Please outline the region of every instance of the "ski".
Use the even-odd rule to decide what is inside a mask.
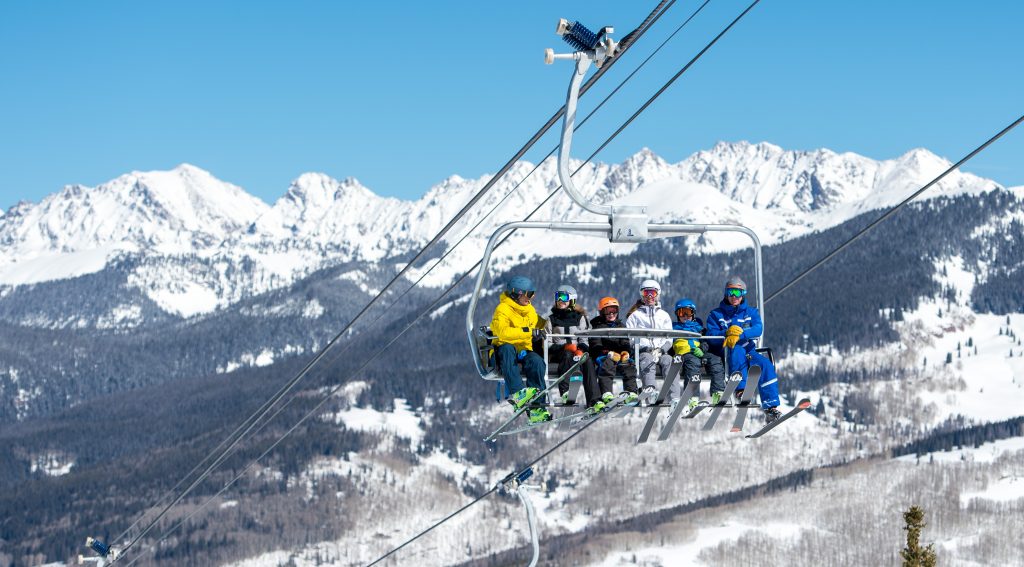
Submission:
[[[639,397],[630,402],[624,402],[621,404],[623,407],[617,410],[614,414],[609,417],[614,418],[621,418],[631,413],[639,404]]]
[[[721,397],[719,404],[712,406],[712,414],[702,428],[703,431],[707,431],[712,429],[716,423],[719,416],[724,408],[732,397],[740,382],[739,380],[727,380],[726,388]]]
[[[569,369],[545,388],[537,393],[531,400],[524,404],[520,409],[516,410],[512,416],[498,427],[493,433],[484,438],[485,442],[493,441],[501,432],[505,430],[522,414],[533,406],[532,401],[541,398],[554,388],[571,374],[580,368],[581,364],[585,361],[588,355],[585,352]]]
[[[587,407],[571,406],[564,406],[562,414],[556,421],[559,423],[559,429],[564,429],[568,428],[570,422],[569,418],[575,417],[587,411]]]
[[[683,419],[692,419],[696,417],[702,410],[710,405],[710,401],[702,401],[689,412],[682,416]]]
[[[568,413],[557,418],[541,422],[529,423],[520,427],[506,430],[498,433],[498,436],[507,436],[516,434],[540,427],[551,425],[559,424],[560,428],[566,424],[570,423],[571,419],[578,417],[581,413]]]
[[[682,365],[682,356],[675,356],[667,376],[663,377],[663,384],[657,398],[651,406],[651,411],[638,439],[635,443],[640,444],[646,442],[653,428],[656,419],[661,407],[661,403],[666,399],[669,394],[672,384],[680,370]]]
[[[764,426],[759,430],[752,434],[746,436],[746,438],[758,438],[771,430],[783,422],[811,406],[810,398],[804,398],[792,409],[773,422]]]
[[[591,413],[586,411],[576,415],[570,422],[572,426],[578,426],[608,414],[620,404],[625,398],[624,394],[621,394],[605,405],[605,406],[600,412]]]
[[[563,406],[575,406],[576,402],[583,380],[583,376],[579,374],[574,375],[569,377],[569,387],[567,401]]]
[[[682,393],[669,417],[668,421],[662,429],[657,440],[662,441],[668,438],[682,412],[688,404],[683,401],[688,402],[691,397],[699,394],[700,381],[700,377],[698,375],[695,380],[691,377],[687,382],[686,387]]]
[[[746,382],[746,387],[737,406],[737,411],[731,431],[733,433],[742,431],[742,428],[745,421],[748,409],[753,405],[754,394],[757,390],[761,374],[761,366],[749,366]]]

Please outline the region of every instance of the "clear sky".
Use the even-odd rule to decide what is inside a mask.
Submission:
[[[379,2],[283,1],[279,2],[111,1],[0,2],[0,208],[24,199],[36,201],[70,183],[96,185],[133,170],[168,169],[187,161],[272,203],[300,173],[318,171],[337,178],[354,177],[379,194],[413,199],[452,173],[471,178],[497,170],[563,102],[571,64],[542,65],[543,48],[564,46],[553,32],[558,17],[580,20],[592,28],[614,24],[619,39],[638,24],[657,1]],[[954,161],[1024,113],[1024,1],[826,1],[764,0],[598,159],[615,163],[646,146],[673,162],[722,140],[770,141],[787,149],[831,148],[885,160],[922,146]],[[712,0],[708,7],[578,135],[575,156],[587,155],[656,89],[748,4],[744,1]],[[1024,185],[1024,125],[964,168],[1008,185]],[[581,103],[585,112],[700,4],[681,0]],[[537,160],[556,143],[553,132],[526,159]]]

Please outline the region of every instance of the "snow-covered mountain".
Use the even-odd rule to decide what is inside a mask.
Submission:
[[[415,202],[381,197],[351,178],[339,181],[317,172],[300,175],[273,207],[187,163],[167,172],[133,172],[93,188],[71,185],[35,204],[22,202],[0,217],[0,284],[16,285],[58,280],[96,272],[127,256],[137,263],[129,283],[170,314],[186,316],[209,312],[268,290],[283,287],[316,270],[348,261],[387,261],[421,248],[490,178],[469,180],[452,175]],[[645,149],[618,165],[588,164],[575,177],[578,187],[596,201],[647,205],[654,220],[708,223],[743,223],[755,229],[764,243],[774,243],[836,225],[863,212],[893,204],[949,166],[949,162],[920,148],[892,160],[877,161],[851,153],[838,154],[829,150],[787,151],[769,143],[721,143],[673,165]],[[501,223],[522,219],[559,186],[554,159],[536,166],[519,162],[448,236],[450,244],[481,220],[481,228],[425,283],[442,286],[477,260],[481,242]],[[560,246],[549,246],[551,235],[523,234],[505,254],[507,261],[522,254],[551,257],[584,246],[594,254],[622,252],[625,248],[567,236]],[[958,171],[948,177],[932,195],[987,191],[1000,184]],[[560,194],[536,215],[541,219],[594,219]],[[742,240],[721,239],[703,241],[692,250],[713,251],[744,245]],[[493,215],[489,211],[514,190]]]

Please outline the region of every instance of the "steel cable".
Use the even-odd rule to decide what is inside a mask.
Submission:
[[[179,494],[158,513],[139,534],[135,536],[122,548],[127,551],[153,528],[163,516],[197,486],[218,466],[234,448],[278,402],[322,360],[326,354],[378,300],[386,294],[428,250],[442,238],[494,185],[564,114],[564,104],[531,139],[463,207],[392,279],[382,290],[375,295],[347,325],[328,342],[300,372],[280,389],[255,412],[241,424],[175,486],[179,486],[216,452],[220,452],[217,458]],[[622,54],[654,24],[676,0],[662,0],[638,28],[628,35],[630,40],[622,43],[620,53],[605,65],[581,87],[581,96],[593,86],[619,59]],[[137,520],[118,537],[123,537],[141,522]]]

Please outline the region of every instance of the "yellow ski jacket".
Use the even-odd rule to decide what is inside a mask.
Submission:
[[[506,344],[512,344],[518,351],[525,350],[532,351],[532,332],[538,325],[538,316],[533,305],[521,306],[506,295],[502,293],[500,301],[493,314],[491,325],[491,331],[495,337],[492,345],[496,347]]]

